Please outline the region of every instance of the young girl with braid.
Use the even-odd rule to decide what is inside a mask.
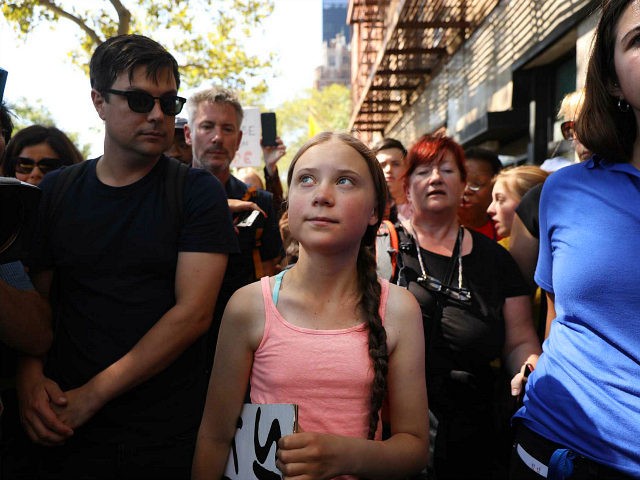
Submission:
[[[405,478],[424,469],[428,454],[428,413],[424,369],[424,342],[420,310],[413,296],[407,291],[376,277],[376,264],[372,248],[385,205],[386,191],[385,178],[372,151],[350,135],[324,132],[311,139],[293,158],[288,174],[288,209],[290,232],[300,244],[299,260],[294,266],[278,275],[241,288],[231,299],[224,314],[204,414],[198,436],[192,474],[194,479],[221,479],[249,380],[252,403],[297,403],[299,431],[278,441],[277,465],[285,478],[313,479],[350,478],[384,479]],[[384,402],[391,428],[391,436],[382,442],[380,412]]]

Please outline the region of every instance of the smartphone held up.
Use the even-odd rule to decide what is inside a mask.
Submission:
[[[262,145],[263,146],[277,146],[276,137],[277,137],[276,118],[276,114],[273,112],[266,112],[261,114]]]

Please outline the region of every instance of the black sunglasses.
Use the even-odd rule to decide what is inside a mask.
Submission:
[[[62,165],[62,160],[57,158],[44,158],[37,161],[24,157],[19,157],[16,159],[15,172],[23,174],[30,174],[34,169],[37,166],[43,174],[46,174],[61,167]]]
[[[471,301],[471,294],[470,290],[463,288],[458,288],[451,286],[444,286],[441,281],[427,274],[423,276],[420,276],[417,280],[418,284],[424,288],[433,292],[441,293],[455,300],[466,303]]]
[[[155,97],[146,92],[138,90],[123,91],[119,90],[109,89],[103,93],[109,93],[126,97],[129,107],[133,112],[140,113],[149,113],[154,107],[156,98],[159,101],[161,110],[165,115],[174,116],[180,113],[186,101],[185,98],[175,95],[164,95],[160,97]]]
[[[569,140],[574,140],[576,136],[575,133],[575,122],[573,121],[566,121],[561,124],[560,128],[564,139]]]

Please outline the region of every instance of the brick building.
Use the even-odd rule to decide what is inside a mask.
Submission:
[[[352,89],[354,109],[349,126],[365,141],[372,142],[383,136],[392,136],[409,145],[421,134],[443,130],[465,146],[484,146],[522,162],[539,163],[548,157],[551,146],[561,138],[556,113],[564,95],[583,86],[591,40],[598,16],[598,2],[591,0],[392,0],[350,0],[346,19],[352,26]]]

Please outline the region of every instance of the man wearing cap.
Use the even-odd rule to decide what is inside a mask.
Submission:
[[[175,133],[173,142],[170,148],[165,153],[165,155],[175,158],[183,163],[187,165],[191,165],[193,156],[191,146],[187,144],[185,140],[184,127],[187,123],[187,119],[180,117],[176,117],[175,122]]]

